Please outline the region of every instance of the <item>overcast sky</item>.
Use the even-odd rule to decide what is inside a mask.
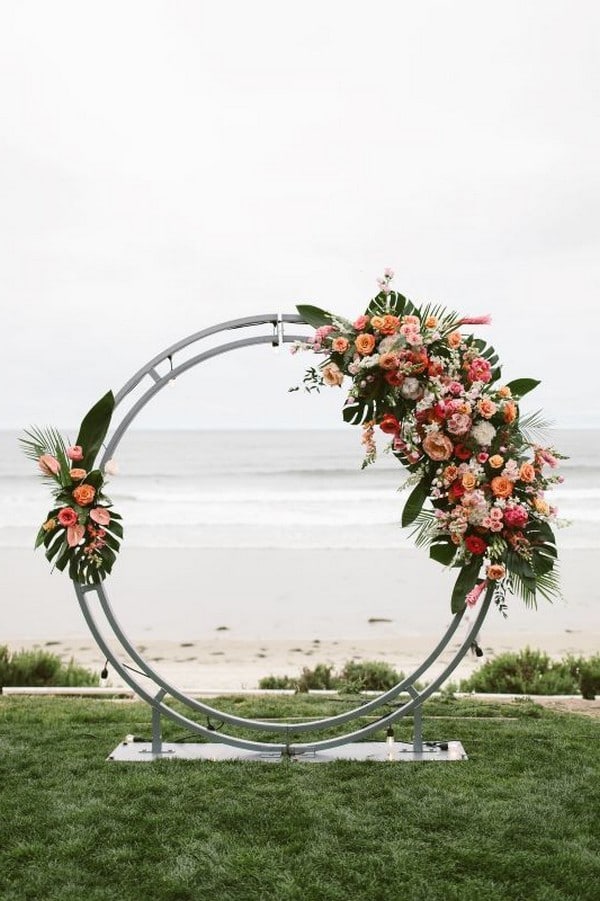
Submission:
[[[220,320],[274,310],[293,313],[296,302],[309,302],[352,316],[362,312],[385,265],[396,270],[395,287],[417,301],[434,300],[464,313],[492,313],[494,324],[483,333],[499,351],[506,377],[533,376],[544,381],[531,400],[561,426],[600,426],[597,374],[600,271],[600,4],[593,0],[540,0],[392,2],[228,2],[121,0],[104,3],[19,0],[0,4],[0,259],[3,379],[0,428],[20,428],[33,422],[72,426],[108,387],[118,389],[141,365],[170,343]],[[263,349],[237,353],[190,375],[140,417],[140,426],[338,426],[342,392],[306,399],[286,393],[309,361]]]

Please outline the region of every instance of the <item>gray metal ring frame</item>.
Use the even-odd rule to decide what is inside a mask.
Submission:
[[[489,589],[465,638],[444,670],[420,691],[414,685],[447,647],[461,622],[465,611],[455,615],[441,640],[425,660],[411,674],[389,690],[341,714],[300,723],[263,721],[240,717],[217,709],[180,691],[154,670],[128,639],[111,606],[104,584],[84,585],[73,582],[75,591],[84,617],[97,644],[114,669],[136,694],[152,707],[154,722],[162,715],[209,740],[260,753],[278,752],[285,755],[322,751],[356,741],[391,725],[409,713],[417,719],[424,701],[438,689],[456,668],[475,640],[490,606],[494,589]],[[130,424],[151,399],[170,382],[191,368],[213,357],[248,346],[265,344],[275,346],[307,339],[305,334],[285,334],[286,324],[305,323],[298,314],[264,314],[231,320],[193,334],[169,347],[152,359],[127,382],[116,396],[116,408],[148,377],[151,383],[125,413],[111,438],[100,463],[101,470],[111,458]],[[196,712],[234,726],[284,735],[285,743],[252,741],[209,728],[188,718],[164,702],[166,695]],[[349,733],[317,741],[291,744],[290,737],[294,734],[319,731],[336,727],[364,716],[403,694],[409,693],[409,700],[386,715]],[[214,335],[231,330],[260,328],[271,327],[267,334],[253,334],[209,348],[184,359],[174,366],[175,354],[183,356],[187,348]],[[119,661],[95,618],[100,611],[122,649],[139,668],[145,682],[136,679],[136,672]],[[148,690],[148,681],[154,684],[155,691]],[[91,604],[93,594],[99,603]]]

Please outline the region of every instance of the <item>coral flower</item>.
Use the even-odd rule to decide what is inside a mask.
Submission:
[[[444,434],[440,432],[430,432],[423,441],[422,446],[426,454],[434,461],[441,461],[450,459],[453,449],[452,441]]]
[[[491,485],[492,491],[496,497],[506,498],[512,495],[513,491],[513,484],[511,480],[504,476],[497,476],[491,480]]]
[[[398,329],[399,325],[399,321],[398,317],[390,314],[386,314],[383,318],[382,324],[379,328],[380,332],[385,335],[390,335],[395,334]]]
[[[456,331],[449,334],[446,339],[449,346],[453,349],[457,349],[460,345],[462,341],[462,335]]]
[[[53,456],[49,454],[42,454],[38,460],[38,465],[43,474],[49,476],[56,476],[60,471],[60,465],[57,459]]]
[[[76,524],[78,519],[77,514],[73,508],[69,507],[65,507],[59,511],[57,517],[60,524],[65,527],[70,527]]]
[[[497,412],[497,407],[495,403],[488,398],[480,398],[476,405],[477,410],[481,416],[487,419],[493,416]]]
[[[387,352],[380,355],[379,360],[379,365],[382,369],[387,370],[398,370],[399,360],[397,354],[391,352]]]
[[[72,480],[79,481],[83,480],[87,474],[86,470],[78,468],[71,469],[69,474]]]
[[[486,574],[489,579],[494,581],[502,579],[505,575],[506,571],[504,564],[490,564],[487,569]]]
[[[355,346],[358,353],[364,356],[371,354],[376,344],[375,338],[373,335],[366,333],[362,333],[357,336],[355,340]]]
[[[399,387],[403,384],[404,376],[397,370],[390,370],[385,372],[384,378],[387,383],[394,387]]]
[[[504,421],[508,424],[513,423],[517,416],[517,406],[511,401],[505,402],[503,413],[504,417]]]
[[[353,326],[358,332],[363,331],[369,323],[369,317],[365,315],[361,315],[354,321]]]
[[[96,492],[93,486],[86,484],[82,484],[73,490],[72,495],[75,501],[81,506],[87,506],[93,502]]]
[[[470,364],[467,371],[468,378],[473,382],[477,381],[488,382],[491,380],[492,374],[491,366],[487,360],[478,356]]]

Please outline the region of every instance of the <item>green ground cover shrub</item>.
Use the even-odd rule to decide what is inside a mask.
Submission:
[[[475,673],[460,682],[460,690],[487,693],[531,694],[546,695],[582,693],[583,697],[593,699],[600,690],[600,655],[587,659],[570,655],[558,661],[552,659],[544,652],[527,648],[519,652],[506,652],[486,661]]]
[[[41,649],[28,651],[10,652],[7,646],[0,646],[0,688],[11,686],[29,687],[58,686],[95,686],[99,684],[99,679],[98,675],[76,664],[72,660],[65,665],[59,656]]]
[[[258,684],[261,689],[283,689],[304,692],[311,690],[335,690],[341,693],[358,693],[362,691],[385,691],[391,688],[404,678],[404,674],[395,670],[389,663],[378,661],[347,661],[339,672],[334,672],[332,667],[325,664],[318,664],[312,669],[304,667],[299,677],[281,676],[268,676],[261,679]]]

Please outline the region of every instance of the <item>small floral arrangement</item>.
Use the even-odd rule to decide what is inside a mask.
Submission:
[[[69,447],[55,428],[31,428],[20,441],[27,456],[36,461],[43,478],[51,483],[56,505],[49,512],[37,535],[35,547],[44,544],[46,557],[61,571],[68,566],[70,579],[82,584],[93,584],[101,581],[111,572],[123,533],[120,516],[113,510],[110,500],[104,493],[104,473],[93,466],[108,429],[114,406],[114,395],[109,391],[87,414],[81,424],[75,444]],[[111,467],[107,463],[105,471],[111,474]]]
[[[389,287],[393,273],[388,269],[379,281],[380,291],[354,323],[313,306],[298,306],[298,311],[316,330],[314,338],[298,343],[292,350],[307,349],[326,357],[318,369],[309,369],[304,379],[305,390],[318,390],[321,385],[340,386],[348,375],[352,382],[342,416],[347,423],[362,424],[366,466],[376,458],[375,426],[391,438],[390,451],[411,474],[407,483],[414,485],[402,512],[402,525],[416,524],[417,546],[428,546],[431,559],[459,569],[450,604],[454,613],[475,604],[485,588],[493,591],[495,601],[503,610],[506,590],[519,593],[527,604],[535,604],[538,594],[549,599],[560,593],[556,574],[557,554],[552,526],[557,511],[545,500],[545,491],[563,478],[547,474],[546,467],[554,468],[562,457],[555,449],[538,446],[532,437],[543,425],[536,414],[522,420],[518,401],[540,383],[527,377],[503,384],[497,353],[485,341],[460,331],[463,325],[489,323],[490,317],[466,317],[429,305],[420,308]],[[432,509],[423,509],[429,499]]]

